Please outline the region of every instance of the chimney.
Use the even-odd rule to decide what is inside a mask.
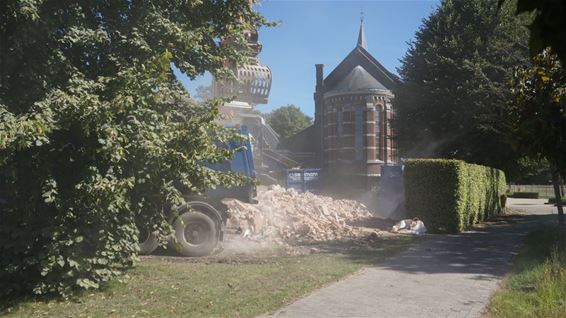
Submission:
[[[323,64],[315,64],[316,70],[316,84],[314,96],[315,108],[315,119],[314,121],[316,146],[315,150],[316,154],[316,158],[319,163],[322,163],[324,159],[323,156],[323,130],[324,124],[323,122],[324,118],[323,114],[324,102],[323,98],[324,90],[324,83]]]
[[[322,64],[315,64],[316,70],[316,91],[321,91],[321,90],[323,86],[323,69],[324,65]]]

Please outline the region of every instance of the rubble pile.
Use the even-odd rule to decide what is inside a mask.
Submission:
[[[238,229],[245,238],[268,240],[278,243],[310,241],[326,241],[363,235],[362,230],[353,226],[348,225],[349,222],[372,217],[370,211],[361,203],[351,200],[336,200],[330,197],[309,193],[299,193],[292,189],[287,189],[276,185],[258,194],[258,204],[249,204],[233,199],[222,200],[228,208],[229,216],[228,227]]]

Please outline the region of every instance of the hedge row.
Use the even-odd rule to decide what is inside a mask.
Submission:
[[[457,160],[431,159],[412,159],[405,162],[404,178],[406,206],[410,217],[419,217],[425,224],[430,232],[445,233],[457,233],[478,222],[498,214],[502,209],[502,201],[504,201],[506,186],[505,176],[503,172],[493,168],[472,164]]]
[[[523,198],[534,199],[538,199],[539,197],[539,193],[537,192],[512,192],[514,193],[508,194],[508,197],[517,198]]]
[[[548,204],[556,204],[556,197],[552,197],[548,199]],[[562,197],[561,196],[561,200],[563,203],[563,205],[565,201],[566,203],[566,196]]]

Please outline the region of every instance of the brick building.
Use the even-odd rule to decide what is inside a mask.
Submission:
[[[383,66],[369,53],[362,20],[356,46],[336,68],[325,77],[322,63],[316,65],[316,86],[314,95],[315,105],[315,124],[293,137],[286,144],[294,152],[314,151],[314,159],[309,165],[317,165],[333,175],[345,175],[365,177],[376,177],[380,175],[382,166],[397,163],[397,148],[391,123],[395,115],[395,109],[393,105],[394,91],[398,79]]]

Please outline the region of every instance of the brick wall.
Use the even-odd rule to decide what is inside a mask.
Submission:
[[[389,121],[394,118],[394,112],[390,102],[390,96],[364,93],[334,96],[324,98],[324,107],[323,111],[324,117],[323,138],[324,165],[329,168],[348,165],[352,167],[352,172],[368,175],[375,175],[380,173],[380,167],[385,162],[394,164],[397,160],[397,151],[395,142],[391,138],[394,132]],[[356,160],[356,133],[362,142],[362,160]],[[356,111],[361,112],[362,118],[360,128],[356,129]],[[379,132],[379,139],[375,134]]]

